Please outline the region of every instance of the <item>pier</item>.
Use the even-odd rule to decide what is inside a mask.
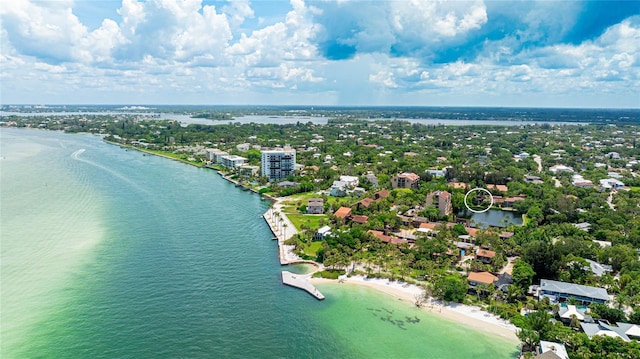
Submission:
[[[319,292],[317,288],[307,281],[310,275],[311,274],[305,274],[301,275],[292,273],[287,271],[282,271],[282,282],[287,285],[301,289],[306,291],[317,299],[322,300],[325,298],[323,294]]]

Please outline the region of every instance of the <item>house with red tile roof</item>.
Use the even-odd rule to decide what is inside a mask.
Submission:
[[[356,202],[356,207],[358,210],[362,210],[362,208],[369,208],[374,201],[373,199],[369,198],[365,198],[361,200],[360,201]]]
[[[350,216],[352,212],[351,208],[345,207],[340,207],[334,214],[335,217],[343,219],[343,220]]]
[[[394,236],[385,235],[382,231],[373,230],[369,230],[368,233],[370,233],[375,237],[381,241],[385,243],[398,244],[408,243],[408,241],[403,239],[398,238]]]
[[[481,262],[487,264],[493,263],[492,262],[492,261],[496,254],[496,252],[484,249],[478,249],[476,253],[476,259]]]
[[[352,215],[348,218],[353,222],[361,224],[364,224],[368,222],[368,216],[362,215]]]
[[[381,190],[375,193],[374,194],[374,198],[376,201],[380,201],[380,200],[389,196],[390,194],[391,193],[387,190]]]
[[[498,280],[498,277],[488,272],[472,272],[468,274],[467,281],[470,286],[474,288],[479,285],[493,284],[494,282]]]

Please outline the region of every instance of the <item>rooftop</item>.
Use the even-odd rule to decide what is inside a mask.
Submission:
[[[556,292],[565,294],[598,299],[608,301],[609,299],[607,291],[602,288],[588,286],[545,279],[540,280],[540,288],[545,291]]]

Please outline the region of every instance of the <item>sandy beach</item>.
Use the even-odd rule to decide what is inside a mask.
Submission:
[[[517,329],[514,325],[477,307],[459,304],[455,303],[444,306],[439,302],[434,299],[423,304],[422,309],[457,323],[462,323],[468,327],[502,337],[516,342],[520,342],[515,334]],[[344,279],[339,285],[356,285],[365,286],[377,290],[386,294],[407,302],[408,305],[415,305],[416,296],[421,294],[422,290],[417,286],[404,283],[390,282],[386,279],[377,279],[373,278],[367,279],[362,276],[353,276]],[[310,278],[309,282],[313,284],[324,283],[331,283],[338,284],[339,281],[319,278]]]

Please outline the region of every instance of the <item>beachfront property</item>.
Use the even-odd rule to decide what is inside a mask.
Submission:
[[[417,189],[420,177],[417,174],[413,173],[404,172],[394,176],[391,180],[392,189],[401,188]]]
[[[221,165],[227,168],[237,168],[242,165],[246,163],[247,159],[243,157],[235,155],[228,155],[224,156],[221,156]]]
[[[296,151],[290,147],[283,148],[279,148],[266,150],[261,150],[261,176],[267,177],[270,182],[283,179],[294,174],[296,162]]]
[[[257,176],[260,170],[260,166],[254,166],[246,164],[243,164],[237,167],[237,169],[239,174],[244,177],[252,177]]]
[[[320,241],[325,240],[328,235],[331,235],[331,228],[328,226],[323,226],[315,232],[313,237],[313,241]]]
[[[229,156],[228,152],[226,152],[216,148],[212,148],[214,149],[205,149],[205,153],[208,160],[212,163],[216,164],[220,164],[222,163],[222,159],[220,159],[224,156]]]
[[[552,280],[542,279],[539,286],[538,299],[541,300],[546,297],[550,299],[552,303],[564,302],[572,298],[585,305],[593,303],[599,303],[604,304],[609,300],[609,296],[606,290],[607,289],[557,281]]]
[[[558,315],[562,322],[568,325],[572,322],[573,318],[574,318],[581,322],[585,321],[586,322],[592,322],[592,318],[588,315],[586,307],[578,307],[574,305],[564,305],[559,308]]]
[[[627,323],[623,323],[619,322],[613,325],[604,320],[599,320],[595,323],[587,323],[581,322],[580,324],[581,328],[590,339],[594,336],[599,335],[619,338],[627,342],[634,340],[640,340],[640,325]]]
[[[559,343],[555,342],[543,341],[541,340],[538,345],[536,350],[536,354],[535,358],[542,359],[569,359],[568,353],[564,344]]]
[[[324,200],[321,198],[310,198],[307,205],[306,212],[308,214],[320,214],[324,213]]]
[[[432,206],[439,210],[439,216],[442,217],[452,214],[453,208],[452,206],[451,195],[448,191],[442,191],[438,190],[431,193],[427,195],[425,206]]]
[[[469,286],[475,289],[479,285],[493,285],[497,280],[498,282],[498,277],[489,272],[483,271],[481,272],[470,272],[467,277],[467,281]]]

